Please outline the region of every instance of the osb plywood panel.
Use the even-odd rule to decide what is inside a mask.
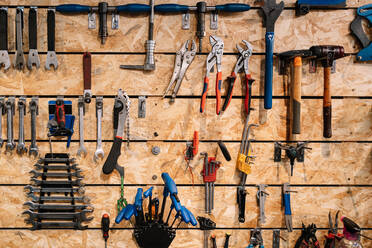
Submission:
[[[121,87],[130,95],[153,95],[162,96],[173,74],[175,55],[167,55],[159,54],[155,55],[157,69],[152,72],[148,72],[125,70],[118,68],[122,64],[143,64],[145,55],[92,55],[92,94],[97,95],[117,95],[117,89]],[[40,55],[41,69],[30,71],[26,67],[22,73],[12,68],[0,75],[1,84],[0,89],[2,94],[9,95],[79,95],[83,93],[83,83],[82,54],[77,54],[71,55],[58,55],[59,67],[57,71],[48,71],[44,69],[46,55]],[[372,75],[369,71],[371,66],[370,64],[355,62],[355,56],[350,56],[337,60],[336,73],[332,74],[331,89],[332,96],[367,96],[372,94]],[[205,68],[205,61],[208,55],[197,55],[188,69],[183,80],[178,96],[200,96],[202,91]],[[308,61],[304,61],[303,67],[302,96],[323,96],[323,70],[320,66],[315,74],[309,72],[309,66]],[[252,96],[262,96],[264,81],[264,55],[253,55],[249,62],[249,70],[255,80],[252,90]],[[278,75],[278,60],[275,59],[273,86],[273,96],[288,96],[288,83],[285,76]],[[222,62],[222,74],[225,79],[230,75],[238,59],[235,55],[224,55]],[[234,96],[245,96],[244,74],[236,80],[233,93]],[[209,95],[215,95],[215,73],[211,73]],[[228,84],[225,80],[222,89],[222,95],[226,94]],[[10,55],[11,62],[15,55]],[[180,47],[183,41],[179,42]]]
[[[247,178],[247,184],[256,184],[259,177],[259,183],[278,184],[289,182],[293,184],[357,184],[370,185],[372,177],[370,172],[372,161],[371,153],[372,147],[370,143],[331,143],[327,144],[311,143],[307,145],[313,149],[305,152],[305,163],[296,163],[294,169],[294,176],[290,176],[289,160],[285,159],[278,164],[273,161],[274,143],[251,143],[256,157],[255,163],[252,167],[252,173]],[[160,176],[162,172],[168,172],[178,184],[192,184],[192,175],[186,170],[186,163],[183,158],[186,143],[162,142],[138,142],[130,144],[129,148],[123,143],[122,154],[117,162],[125,168],[125,184],[164,184]],[[74,142],[68,151],[72,156],[77,158],[77,162],[82,170],[84,184],[118,184],[120,180],[119,174],[115,172],[108,176],[102,174],[102,167],[111,147],[111,142],[102,143],[106,156],[103,161],[93,162],[93,155],[96,149],[96,143],[90,142],[85,144],[88,152],[86,158],[80,158],[75,155],[78,148],[78,142]],[[27,156],[8,155],[4,154],[0,158],[0,174],[5,176],[0,177],[0,184],[27,184],[31,181],[29,171],[34,169],[35,159]],[[222,166],[218,171],[216,184],[239,184],[240,176],[236,168],[236,158],[241,144],[225,142],[232,157],[231,161],[226,161],[218,149],[217,159],[222,162]],[[204,184],[200,172],[203,167],[202,157],[198,155],[191,164],[195,184]],[[202,142],[199,147],[199,152],[207,152],[213,157],[217,149],[217,143]],[[65,151],[65,143],[53,143],[53,151]],[[44,142],[39,144],[40,152],[43,155],[49,151],[49,145]],[[157,146],[162,150],[159,156],[152,155],[151,148]],[[148,173],[149,164],[152,172]],[[155,175],[156,179],[151,178]]]

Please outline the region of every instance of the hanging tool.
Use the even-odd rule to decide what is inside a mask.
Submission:
[[[304,248],[302,247],[311,248],[320,248],[320,246],[315,234],[317,229],[315,224],[311,224],[306,227],[305,226],[302,222],[302,230],[301,235],[296,242],[294,248]]]
[[[109,237],[110,223],[109,215],[106,213],[104,214],[103,215],[101,221],[101,228],[103,236],[105,243],[105,248],[107,248],[107,241]]]
[[[250,244],[249,245],[247,248],[256,248],[254,247],[258,246],[258,248],[264,248],[263,240],[262,236],[261,231],[260,229],[255,229],[251,230]]]
[[[134,69],[138,70],[151,71],[155,70],[155,60],[154,56],[155,46],[155,41],[153,37],[154,29],[154,0],[150,0],[150,8],[151,10],[149,18],[149,26],[148,39],[145,44],[146,54],[145,62],[144,65],[120,65],[121,70],[122,69]]]
[[[24,97],[20,97],[18,103],[17,107],[19,112],[19,135],[17,149],[16,147],[17,153],[20,155],[24,155],[22,154],[27,153],[27,149],[25,144],[24,125],[24,117],[26,114],[26,98]]]
[[[100,14],[99,15],[99,33],[98,35],[101,40],[101,44],[105,44],[108,35],[107,20],[107,16],[110,12],[112,15],[112,22],[111,29],[119,29],[119,12],[132,13],[146,13],[150,11],[150,6],[143,4],[129,4],[117,6],[109,6],[107,2],[99,2],[98,7],[92,7],[84,5],[74,4],[65,4],[56,6],[56,10],[61,13],[88,13],[88,29],[96,29],[96,13]]]
[[[313,149],[305,146],[309,143],[307,142],[297,142],[297,146],[289,145],[284,145],[278,142],[275,142],[274,149],[274,162],[280,162],[282,158],[281,157],[281,150],[285,150],[286,152],[286,156],[289,158],[290,162],[291,172],[291,176],[293,176],[293,171],[295,159],[298,162],[304,162],[304,153],[306,148],[310,150]]]
[[[265,41],[266,50],[265,55],[265,76],[264,99],[264,109],[272,109],[272,99],[273,89],[272,85],[273,77],[273,62],[274,40],[274,30],[276,21],[280,15],[284,8],[284,2],[282,1],[278,4],[276,4],[276,0],[264,0],[264,5],[262,8],[264,15],[265,24],[266,28]]]
[[[333,225],[332,217],[330,211],[328,216],[329,222],[329,227],[328,234],[325,236],[326,240],[324,248],[336,248],[336,243],[338,243],[343,237],[344,236],[340,233],[338,233],[338,219],[339,211],[337,211],[335,217],[335,224]]]
[[[146,96],[139,96],[138,99],[138,118],[145,118],[146,116]]]
[[[198,131],[194,131],[193,140],[194,141],[187,141],[186,144],[186,148],[184,152],[184,158],[186,162],[186,167],[185,171],[188,170],[189,170],[190,174],[191,174],[193,186],[194,184],[194,178],[192,168],[191,169],[190,164],[191,162],[198,153],[199,139]]]
[[[14,62],[14,67],[18,70],[23,70],[25,63],[23,48],[23,32],[24,22],[23,17],[24,7],[17,7],[16,10],[15,24],[16,30],[16,50]]]
[[[316,60],[320,60],[324,69],[324,85],[323,108],[323,136],[326,138],[331,138],[332,134],[332,129],[331,124],[332,116],[331,95],[330,91],[331,71],[331,67],[335,67],[335,60],[344,57],[344,47],[340,46],[314,46],[310,48],[312,54],[315,58],[310,65],[311,65],[310,72],[316,72]]]
[[[45,67],[46,70],[50,70],[52,65],[55,71],[58,67],[58,63],[55,50],[55,9],[53,8],[49,8],[47,12],[47,30],[48,48]]]
[[[83,57],[83,74],[84,90],[83,95],[85,103],[89,103],[88,104],[91,102],[92,95],[91,86],[91,53],[87,52],[84,52]]]
[[[222,78],[222,72],[221,63],[223,54],[224,46],[224,42],[219,37],[210,35],[210,43],[212,47],[211,51],[208,55],[206,62],[206,73],[204,79],[204,84],[201,99],[200,112],[203,113],[204,111],[207,97],[207,93],[209,84],[209,75],[213,70],[215,64],[217,69],[216,82],[216,87],[215,85],[216,93],[216,114],[219,115],[220,113],[221,92]]]
[[[94,160],[97,161],[98,161],[99,158],[103,159],[104,157],[104,152],[102,148],[102,127],[103,107],[103,97],[101,96],[97,96],[96,99],[96,111],[97,125],[96,123],[97,131],[97,141],[96,150],[94,154]]]
[[[361,229],[359,225],[350,219],[344,216],[340,218],[344,225],[343,232],[344,239],[339,243],[340,247],[362,248],[361,240],[361,236],[369,240],[372,240],[372,238],[365,235],[361,234]]]
[[[83,96],[79,96],[78,101],[78,105],[79,123],[79,147],[77,152],[77,156],[84,156],[84,158],[87,154],[87,151],[84,144],[84,123],[85,107],[84,100]]]
[[[4,67],[4,71],[8,70],[10,67],[10,61],[8,51],[8,8],[6,7],[0,7],[0,69],[3,65]]]
[[[202,38],[206,36],[205,29],[205,16],[206,12],[211,12],[210,29],[215,30],[218,28],[218,21],[217,23],[218,16],[218,12],[242,12],[250,10],[250,5],[238,3],[232,3],[221,5],[211,6],[207,6],[207,2],[197,2],[196,6],[191,6],[175,4],[161,4],[155,6],[155,11],[163,13],[182,13],[182,29],[186,30],[190,29],[190,12],[195,10],[197,19],[197,28],[196,35],[199,40],[199,52],[202,53]]]
[[[265,203],[267,195],[269,195],[265,189],[268,186],[264,184],[260,184],[256,187],[258,187],[257,198],[259,206],[259,211],[260,213],[259,218],[259,222],[261,225],[265,223],[266,222],[265,209]]]
[[[199,223],[200,227],[200,229],[204,231],[204,248],[208,248],[208,241],[210,230],[212,230],[216,228],[216,223],[211,220],[211,219],[203,217],[198,216],[197,219]]]
[[[169,194],[172,201],[172,203],[167,219],[166,224],[168,224],[168,220],[173,209],[175,207],[177,212],[181,210],[180,202],[178,196],[178,191],[175,183],[168,173],[162,173],[162,178],[165,184],[163,190],[163,199],[161,211],[159,217],[159,221],[163,223],[163,218],[164,214],[166,201]]]
[[[251,91],[252,85],[254,81],[251,77],[251,75],[249,72],[249,60],[252,54],[253,48],[251,44],[245,40],[243,42],[247,48],[243,49],[239,44],[236,45],[239,55],[238,59],[233,71],[228,79],[228,88],[224,104],[223,103],[222,111],[226,110],[232,98],[234,85],[237,77],[240,72],[245,72],[245,81],[244,83],[246,88],[245,105],[244,103],[246,114],[248,114],[250,108],[251,100]]]
[[[310,9],[328,8],[341,7],[345,7],[346,5],[346,0],[315,0],[317,1],[311,0],[298,0],[296,3],[296,16],[307,15],[310,11]]]
[[[3,146],[4,142],[4,140],[2,134],[3,127],[2,124],[2,117],[6,112],[5,103],[5,99],[4,97],[0,97],[0,149]],[[0,55],[1,57],[1,53]]]
[[[211,236],[212,243],[212,247],[214,248],[217,248],[216,239],[216,237],[213,233]]]
[[[5,102],[5,106],[7,117],[7,135],[6,152],[11,152],[15,147],[14,137],[14,133],[13,120],[15,112],[15,97],[9,97],[7,101]]]
[[[273,232],[273,243],[272,248],[280,248],[280,229],[274,229]]]
[[[369,23],[370,28],[372,24],[372,4],[368,4],[363,6],[362,6],[357,9],[357,16],[352,22],[350,26],[351,31],[357,38],[361,44],[363,48],[363,49],[358,52],[356,56],[357,60],[360,61],[371,61],[372,59],[372,43],[363,29],[362,22],[363,18],[367,19]]]
[[[290,193],[292,192],[297,193],[297,191],[291,191],[290,188],[290,184],[288,183],[284,183],[282,187],[282,191],[283,195],[282,202],[284,207],[285,221],[286,227],[288,232],[292,232],[293,230],[292,221],[291,202]]]
[[[145,198],[149,198],[148,211],[149,211],[148,215],[149,214],[148,218],[145,220],[150,221],[151,221],[152,217],[152,211],[149,210],[152,210],[152,195],[153,187],[151,187],[143,193],[143,197]]]
[[[194,58],[196,54],[196,45],[194,40],[191,40],[191,45],[190,50],[188,50],[189,46],[190,40],[187,40],[182,46],[180,50],[176,52],[176,57],[175,61],[174,70],[172,77],[168,85],[168,86],[163,95],[163,99],[165,97],[172,87],[175,84],[171,97],[171,102],[174,102],[180,87],[183,79],[185,75],[186,71],[194,59]]]
[[[225,237],[224,248],[229,248],[229,241],[231,234],[229,233],[225,233]]]
[[[231,161],[231,156],[227,148],[227,147],[224,142],[220,140],[220,141],[217,142],[220,149],[223,155],[226,160],[227,161]]]
[[[37,7],[33,6],[31,6],[29,12],[28,22],[29,38],[29,52],[27,64],[28,69],[31,70],[33,65],[38,69],[40,66],[40,61],[37,49]]]

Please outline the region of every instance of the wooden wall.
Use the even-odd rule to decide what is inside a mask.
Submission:
[[[82,55],[84,51],[92,52],[92,90],[94,95],[104,95],[103,147],[107,156],[112,143],[112,110],[114,97],[120,87],[130,95],[132,103],[130,117],[132,143],[129,148],[123,146],[119,163],[126,168],[125,195],[131,202],[138,186],[147,188],[153,184],[161,199],[162,182],[160,174],[167,171],[177,183],[182,203],[196,215],[204,215],[204,189],[199,172],[203,165],[199,155],[193,162],[196,176],[194,187],[186,170],[183,155],[186,141],[192,139],[194,130],[200,131],[200,151],[215,152],[218,140],[224,140],[233,158],[229,163],[218,153],[223,165],[218,173],[215,192],[215,209],[210,217],[217,222],[217,243],[221,248],[225,232],[232,233],[230,247],[246,247],[249,243],[250,229],[257,227],[258,209],[256,202],[256,184],[264,183],[269,185],[266,206],[267,223],[262,226],[265,247],[272,247],[272,229],[280,228],[287,241],[281,241],[281,247],[293,247],[301,231],[301,223],[316,223],[319,228],[317,235],[322,247],[328,227],[328,211],[338,211],[354,220],[361,226],[365,235],[372,236],[372,63],[358,63],[352,55],[337,61],[337,74],[332,74],[333,116],[333,135],[330,140],[322,138],[322,106],[323,82],[322,69],[315,74],[309,74],[306,62],[303,67],[302,93],[303,97],[302,134],[297,138],[310,142],[311,151],[306,152],[305,163],[296,164],[293,177],[289,176],[289,162],[273,163],[274,142],[287,140],[287,85],[274,66],[274,91],[273,110],[263,110],[263,87],[264,31],[260,11],[257,7],[242,14],[220,14],[218,31],[209,30],[209,15],[207,19],[207,35],[216,34],[226,42],[222,65],[224,78],[230,74],[236,62],[235,44],[246,38],[255,48],[249,66],[254,79],[253,92],[251,123],[261,124],[252,134],[256,141],[252,145],[257,159],[247,180],[246,222],[242,224],[237,221],[236,188],[239,178],[235,165],[243,124],[243,91],[240,80],[236,83],[233,99],[227,111],[220,117],[215,116],[214,82],[209,91],[206,114],[199,114],[199,107],[206,56],[210,48],[207,36],[203,44],[204,54],[198,54],[187,72],[175,103],[171,105],[161,96],[172,75],[175,53],[187,39],[194,39],[196,18],[192,14],[190,31],[181,30],[181,15],[155,15],[156,71],[150,72],[119,70],[119,64],[142,64],[144,60],[144,43],[147,38],[148,16],[120,15],[120,30],[110,30],[106,45],[101,45],[96,30],[87,30],[87,15],[68,15],[56,14],[56,49],[60,65],[57,71],[45,71],[44,66],[47,48],[46,7],[66,3],[78,3],[73,0],[3,0],[1,4],[12,6],[9,10],[9,42],[10,56],[13,61],[15,46],[15,7],[19,5],[39,5],[38,24],[38,48],[42,65],[38,70],[20,72],[14,69],[0,73],[0,95],[13,95],[40,96],[40,112],[37,132],[41,154],[50,151],[47,139],[47,102],[60,94],[73,101],[73,111],[77,117],[77,98],[83,91]],[[103,162],[93,163],[96,134],[95,100],[87,108],[85,119],[85,136],[88,156],[78,161],[83,172],[86,192],[95,208],[93,220],[86,231],[64,230],[29,231],[22,215],[23,204],[27,199],[22,187],[30,183],[30,171],[36,161],[27,156],[5,155],[3,146],[0,158],[0,247],[104,247],[100,229],[101,214],[108,212],[113,223],[116,213],[116,201],[120,193],[120,178],[116,172],[109,176],[104,176],[101,171]],[[305,49],[318,44],[344,45],[346,53],[354,54],[361,48],[348,28],[355,15],[355,8],[371,1],[366,0],[350,0],[347,8],[326,11],[320,9],[302,17],[295,17],[293,8],[286,8],[277,22],[275,36],[275,53],[293,49]],[[171,247],[202,247],[203,231],[182,224]],[[297,194],[292,193],[292,204],[294,232],[286,233],[281,202],[281,185],[289,181]],[[108,247],[137,247],[132,237],[132,226],[127,222],[123,222],[111,232]],[[76,154],[79,142],[77,121],[70,149],[66,150],[64,142],[53,142],[54,151]],[[145,119],[136,118],[139,95],[147,95],[147,111]],[[24,48],[28,50],[27,7],[25,14]],[[27,144],[30,140],[29,117],[27,114],[25,131]],[[160,146],[161,152],[158,156],[151,155],[151,147]],[[223,0],[208,0],[208,5],[223,4]],[[111,0],[110,6],[132,2]],[[364,247],[372,247],[372,242],[362,238]],[[86,0],[80,4],[96,5],[98,1]],[[294,7],[295,0],[286,0],[286,7]],[[240,1],[258,7],[258,3],[252,0]],[[185,0],[176,2],[193,5],[197,1]],[[17,113],[14,126],[18,125]],[[154,4],[169,2],[160,0]],[[7,123],[4,116],[2,124]]]

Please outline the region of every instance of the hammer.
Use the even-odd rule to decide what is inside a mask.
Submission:
[[[323,46],[313,46],[309,49],[312,53],[312,56],[314,56],[316,60],[320,60],[324,69],[324,85],[323,108],[323,135],[325,138],[329,138],[332,136],[331,117],[332,119],[331,112],[332,109],[331,104],[330,81],[331,75],[331,69],[336,59],[344,57],[344,47],[340,46],[325,45]]]
[[[291,134],[300,134],[301,130],[301,96],[302,66],[302,58],[310,57],[312,54],[310,50],[292,50],[278,54],[279,60],[279,74],[282,75],[286,74],[286,70],[293,60],[293,76],[292,83],[290,89],[290,108],[291,112],[290,116],[291,124]]]

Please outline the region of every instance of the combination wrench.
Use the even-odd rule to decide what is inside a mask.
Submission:
[[[96,150],[94,154],[94,161],[96,161],[96,163],[99,158],[103,159],[104,157],[104,152],[102,148],[102,125],[103,107],[103,97],[101,96],[97,96],[96,99],[96,109],[97,127],[97,145]]]
[[[84,98],[83,96],[79,96],[78,102],[79,120],[79,127],[80,145],[76,155],[81,156],[81,155],[86,156],[87,152],[87,151],[84,144],[84,117],[85,111]]]
[[[40,61],[37,49],[37,7],[30,7],[29,14],[29,25],[29,52],[27,64],[28,69],[31,70],[33,65],[38,69],[40,66]]]
[[[16,49],[14,63],[14,67],[19,70],[23,70],[25,63],[24,55],[23,50],[23,17],[24,7],[17,7],[16,12],[15,25],[16,23]]]
[[[17,106],[19,114],[19,135],[17,148],[17,152],[20,156],[21,155],[27,152],[27,149],[25,145],[24,125],[24,117],[26,113],[26,98],[24,97],[20,97],[18,101],[18,105]]]
[[[4,99],[5,101],[4,97],[0,97],[0,147],[2,147],[4,142],[3,138],[2,137],[2,116],[5,112],[5,108]]]
[[[29,155],[33,155],[35,157],[39,156],[38,155],[38,148],[36,142],[36,117],[39,113],[38,102],[38,98],[36,95],[34,98],[33,96],[29,104],[29,110],[31,114],[31,144],[29,150]]]
[[[13,119],[15,112],[15,97],[9,97],[5,104],[5,106],[7,114],[7,135],[6,152],[11,152],[15,147],[15,145],[13,133]]]
[[[0,69],[3,65],[4,67],[4,71],[8,70],[11,64],[9,59],[8,48],[8,8],[6,7],[0,7]]]
[[[50,8],[47,12],[47,30],[48,48],[46,62],[45,66],[46,70],[50,70],[52,65],[53,66],[55,71],[58,67],[58,63],[55,50],[55,9]]]

